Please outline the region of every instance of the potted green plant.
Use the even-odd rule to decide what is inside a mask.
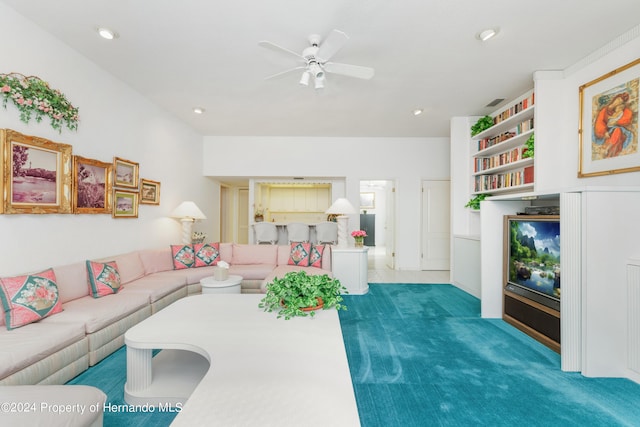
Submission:
[[[287,272],[282,278],[276,278],[267,285],[266,294],[258,304],[266,312],[277,311],[277,318],[283,317],[287,320],[296,316],[304,317],[309,316],[313,317],[317,309],[328,309],[334,307],[338,310],[346,310],[341,293],[347,293],[346,289],[338,279],[332,278],[326,274],[320,275],[308,275],[305,270]]]
[[[480,118],[475,124],[471,126],[471,136],[474,136],[483,131],[487,129],[488,129],[494,125],[494,122],[492,117],[488,115],[485,116]]]
[[[522,157],[525,158],[533,158],[534,156],[535,140],[534,134],[531,134],[530,136],[525,143],[525,147],[527,147],[523,151]]]
[[[485,193],[481,194],[478,194],[468,201],[465,207],[468,207],[474,210],[479,210],[480,208],[480,202],[485,199],[492,195]]]

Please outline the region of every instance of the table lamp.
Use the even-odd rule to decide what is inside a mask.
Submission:
[[[192,227],[194,222],[199,219],[206,219],[206,217],[193,201],[184,201],[176,208],[171,212],[170,216],[174,218],[179,218],[182,224],[182,244],[191,244]]]
[[[352,204],[345,198],[337,198],[326,212],[324,213],[337,215],[338,235],[338,247],[347,247],[347,242],[348,214],[354,214],[356,211]]]

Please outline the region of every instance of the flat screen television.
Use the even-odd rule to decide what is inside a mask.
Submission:
[[[560,217],[555,215],[514,215],[505,217],[505,227],[504,232],[505,240],[504,250],[505,266],[505,289],[516,294],[537,302],[554,310],[560,311],[561,286],[560,259]]]

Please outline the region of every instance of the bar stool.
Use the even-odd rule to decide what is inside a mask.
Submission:
[[[288,243],[295,242],[309,242],[309,238],[310,234],[309,225],[304,223],[289,223],[287,225]]]
[[[334,245],[337,244],[338,238],[338,230],[337,223],[333,222],[327,221],[315,225],[316,231],[316,240],[318,244],[330,244]]]
[[[278,233],[276,225],[268,222],[258,222],[253,225],[255,234],[255,240],[256,244],[260,244],[265,243],[275,245],[278,241]]]

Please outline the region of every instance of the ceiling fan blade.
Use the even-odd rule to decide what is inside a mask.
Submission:
[[[344,32],[334,29],[321,44],[317,53],[316,56],[321,62],[326,62],[332,57],[345,45],[349,38]]]
[[[260,46],[267,49],[273,50],[277,52],[284,53],[295,56],[295,57],[299,59],[306,60],[301,55],[288,49],[268,41],[261,41],[257,43]]]
[[[276,78],[290,73],[299,70],[306,69],[306,66],[297,66],[299,67],[292,68],[275,74],[265,77],[265,80]]]
[[[374,76],[375,72],[373,68],[361,66],[346,64],[329,62],[325,63],[323,67],[326,72],[331,73],[352,77],[363,79],[370,79]]]

